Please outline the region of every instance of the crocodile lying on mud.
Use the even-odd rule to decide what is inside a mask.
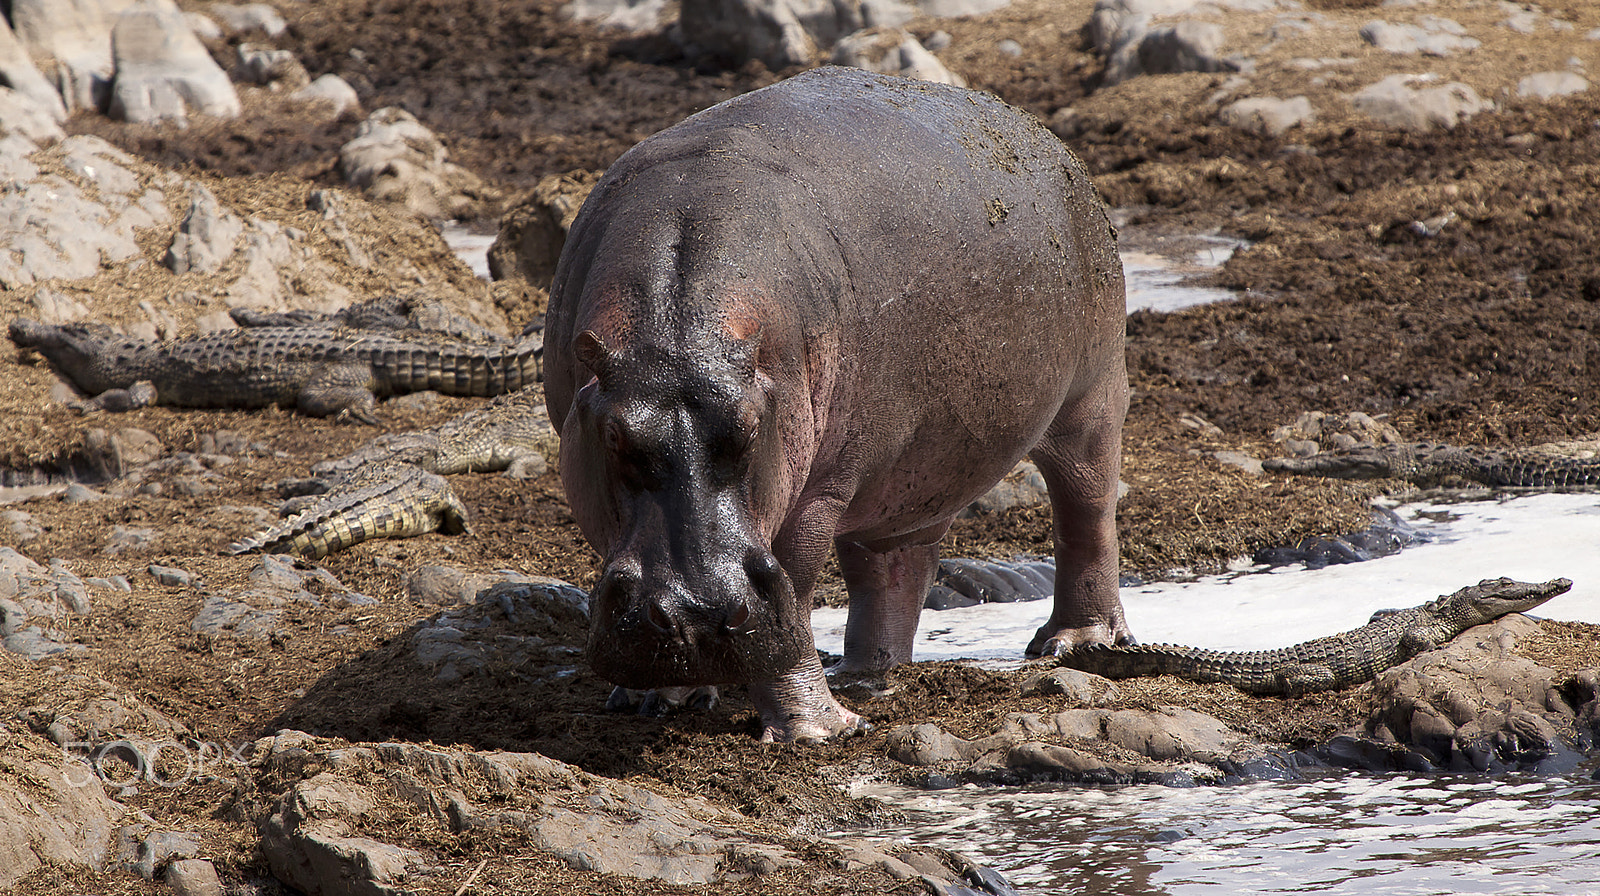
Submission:
[[[442,475],[465,472],[490,472],[544,464],[544,452],[553,449],[557,437],[547,421],[542,395],[535,389],[522,389],[426,430],[384,435],[345,457],[317,465],[312,471],[320,478],[298,481],[292,488],[302,496],[285,503],[286,520],[231,545],[230,552],[296,553],[315,560],[371,538],[412,536],[440,530],[453,534],[469,531],[469,514]]]
[[[80,389],[95,397],[85,405],[92,410],[120,410],[154,404],[188,407],[254,408],[280,404],[316,416],[336,415],[376,424],[374,409],[377,398],[431,389],[450,395],[489,397],[516,390],[541,380],[542,339],[536,336],[513,343],[480,343],[420,329],[355,329],[321,326],[251,327],[157,343],[121,335],[104,326],[92,324],[47,325],[19,317],[10,324],[9,336],[18,347],[35,349]]]
[[[1600,486],[1600,458],[1579,458],[1534,452],[1508,451],[1419,442],[1357,447],[1303,457],[1271,458],[1262,462],[1267,471],[1345,479],[1402,479],[1424,488],[1436,486],[1457,478],[1493,487],[1557,490]]]
[[[1413,608],[1377,614],[1369,624],[1350,631],[1275,650],[1231,653],[1168,644],[1127,647],[1097,646],[1079,649],[1062,656],[1059,664],[1113,679],[1168,674],[1199,682],[1223,682],[1253,695],[1297,695],[1317,691],[1339,689],[1372,680],[1381,672],[1423,652],[1437,648],[1469,628],[1512,613],[1525,612],[1570,589],[1571,580],[1557,579],[1540,584],[1521,583],[1502,578],[1479,583]]]

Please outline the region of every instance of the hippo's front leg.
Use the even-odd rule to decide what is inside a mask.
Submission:
[[[762,742],[814,743],[863,731],[868,727],[860,715],[843,707],[832,694],[817,654],[812,650],[795,668],[777,676],[772,681],[752,682],[746,688],[763,724]]]
[[[840,567],[849,592],[849,608],[844,640],[844,658],[834,671],[877,671],[910,661],[920,613],[937,571],[939,541],[949,524],[931,528],[932,543],[905,545],[881,552],[856,542],[838,538],[836,545]]]

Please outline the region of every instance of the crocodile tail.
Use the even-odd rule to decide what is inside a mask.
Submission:
[[[1145,645],[1122,647],[1096,644],[1083,646],[1060,657],[1060,665],[1115,679],[1171,674],[1198,681],[1224,681],[1222,671],[1231,655],[1170,645]]]
[[[385,471],[380,463],[361,472],[367,481],[347,490],[336,484],[329,494],[305,510],[277,524],[230,545],[230,553],[296,553],[308,559],[318,559],[373,538],[413,536],[442,529],[452,534],[468,531],[468,512],[442,477],[407,464]]]

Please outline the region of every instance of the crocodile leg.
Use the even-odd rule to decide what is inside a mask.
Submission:
[[[380,425],[375,413],[376,398],[372,391],[373,376],[369,365],[358,363],[328,364],[313,375],[299,393],[297,405],[302,412],[315,416],[336,416],[339,420],[352,419],[371,425]]]

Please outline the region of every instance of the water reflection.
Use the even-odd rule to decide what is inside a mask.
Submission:
[[[1109,789],[1044,787],[927,792],[877,785],[856,790],[904,809],[908,822],[898,827],[879,827],[872,836],[958,850],[999,869],[1024,891],[1102,894],[1302,893],[1399,894],[1541,894],[1575,896],[1600,892],[1600,786],[1585,774],[1547,778],[1413,777],[1324,772],[1307,781],[1188,789],[1142,786]]]

